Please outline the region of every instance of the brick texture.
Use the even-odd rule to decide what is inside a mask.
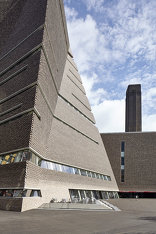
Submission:
[[[156,192],[156,172],[155,168],[156,162],[156,147],[155,143],[156,139],[156,132],[143,132],[141,133],[121,133],[101,134],[107,153],[120,191],[152,191]],[[125,182],[121,182],[120,167],[121,169],[121,141],[125,141]]]

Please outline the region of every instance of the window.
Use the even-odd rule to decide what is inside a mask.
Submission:
[[[87,197],[91,199],[92,197],[92,195],[91,191],[88,190],[84,192],[86,192],[86,197]]]
[[[87,171],[87,173],[88,177],[92,177],[92,175],[90,171]]]
[[[104,180],[110,180],[105,175],[90,171],[62,164],[49,161],[42,158],[29,150],[22,150],[24,151],[15,152],[10,154],[2,155],[0,157],[0,165],[4,165],[6,164],[22,162],[28,160],[35,164],[36,165],[41,167],[41,168],[58,171],[67,173],[71,174],[75,174],[89,177]],[[122,160],[124,160],[123,158]]]
[[[80,190],[80,193],[81,199],[85,199],[86,195],[85,197],[85,191],[84,190]]]
[[[108,193],[104,191],[101,192],[102,194],[103,199],[108,199]]]
[[[121,152],[125,152],[125,142],[123,140],[121,143]]]
[[[51,170],[53,170],[53,166],[52,162],[47,162],[47,168]]]
[[[125,143],[123,140],[121,143],[121,182],[124,182],[125,180]]]
[[[80,199],[80,195],[78,190],[69,190],[72,203],[73,202],[78,202]]]
[[[47,163],[45,160],[42,160],[41,164],[41,168],[43,168],[47,169],[48,168]]]
[[[41,197],[41,191],[39,190],[32,190],[30,196],[31,197]]]
[[[109,176],[107,176],[109,182],[110,180],[111,182],[111,177]]]
[[[25,197],[41,197],[41,192],[40,190],[24,189],[1,189],[0,192],[0,197],[16,197],[20,198]]]
[[[92,174],[92,178],[96,178],[96,175],[93,171]]]
[[[75,174],[80,174],[80,170],[78,168],[74,168]]]
[[[109,198],[112,199],[114,198],[114,194],[111,190],[109,193],[108,191]]]
[[[124,165],[124,157],[121,157],[121,165]]]
[[[81,175],[83,176],[87,176],[86,171],[82,169],[80,169]]]
[[[121,169],[121,182],[124,182],[124,171],[125,170]]]

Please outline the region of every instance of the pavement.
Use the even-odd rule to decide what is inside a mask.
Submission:
[[[118,205],[120,209],[122,205],[122,211],[118,211],[98,210],[100,211],[92,210],[88,211],[84,210],[59,210],[37,209],[28,211],[21,213],[16,212],[0,211],[0,233],[9,234],[31,234],[29,233],[40,234],[95,234],[156,234],[156,199],[141,199],[138,201],[131,199],[120,199],[117,201],[112,202],[115,203],[119,203],[113,205]]]

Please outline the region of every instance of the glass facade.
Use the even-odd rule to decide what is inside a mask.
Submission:
[[[14,198],[18,197],[16,198],[25,197],[42,197],[41,192],[40,190],[24,189],[0,189],[0,197],[16,197]]]
[[[30,160],[31,153],[28,151],[20,151],[22,152],[13,153],[5,155],[0,156],[0,164],[3,165],[11,163],[21,162],[23,161]]]
[[[79,168],[73,167],[67,165],[61,164],[55,162],[51,162],[43,159],[35,154],[29,150],[23,150],[25,151],[16,152],[0,156],[0,165],[3,165],[13,163],[22,162],[27,160],[30,161],[40,167],[43,168],[56,171],[62,172],[70,174],[75,174],[88,177],[102,180],[111,181],[111,177],[107,175],[105,175],[90,171]]]
[[[88,203],[92,202],[94,198],[98,200],[99,199],[118,199],[119,197],[117,192],[111,191],[104,191],[88,190],[82,190],[70,189],[69,191],[71,199],[72,202],[76,202],[83,201],[86,199],[88,199]]]

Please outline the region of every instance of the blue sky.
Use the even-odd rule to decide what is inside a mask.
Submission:
[[[142,97],[143,131],[156,131],[156,13],[156,0],[76,0],[64,0],[70,43],[74,58],[77,65],[91,105],[93,113],[95,117],[97,126],[101,132],[122,132],[125,128],[125,95],[128,84],[142,84]]]

